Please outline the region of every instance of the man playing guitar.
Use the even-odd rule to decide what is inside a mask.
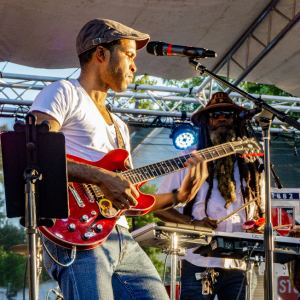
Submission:
[[[207,163],[209,175],[198,191],[197,196],[191,201],[179,212],[173,208],[153,214],[164,221],[207,227],[224,232],[235,232],[242,231],[242,225],[247,220],[255,220],[264,217],[264,184],[263,177],[258,170],[258,161],[251,162],[245,162],[244,158],[233,155],[217,160]],[[208,257],[203,257],[198,254],[193,254],[194,249],[188,249],[187,254],[182,263],[182,285],[181,300],[190,299],[213,300],[217,294],[219,300],[226,299],[245,299],[245,262],[236,260]],[[200,150],[212,146],[216,146],[248,135],[244,120],[234,118],[234,113],[246,109],[235,104],[225,92],[216,92],[205,108],[195,113],[192,117],[192,122],[199,127],[198,145],[193,147]],[[158,193],[164,193],[179,188],[185,174],[185,170],[168,175],[162,181]],[[219,273],[211,293],[205,294],[201,280],[197,280],[196,273],[211,272],[211,268],[215,268],[215,273]],[[217,225],[218,221],[254,198],[258,198],[254,202],[225,221]]]
[[[50,122],[52,131],[60,131],[64,133],[66,140],[66,153],[90,161],[98,161],[107,153],[117,148],[122,148],[130,152],[128,127],[116,116],[108,112],[105,105],[108,88],[118,92],[125,91],[127,87],[132,81],[136,66],[134,62],[136,51],[144,47],[149,41],[149,35],[134,30],[114,21],[102,19],[95,19],[84,25],[77,36],[76,47],[81,67],[81,74],[77,80],[62,80],[55,82],[44,88],[34,101],[31,110],[37,117],[38,124],[45,120]],[[125,217],[120,217],[107,239],[101,245],[90,250],[78,252],[75,262],[67,268],[55,263],[55,260],[66,265],[70,260],[71,251],[44,238],[46,246],[54,259],[44,252],[44,259],[46,268],[52,278],[58,282],[65,299],[106,299],[168,299],[167,295],[157,272],[148,257],[131,237],[128,231],[128,225]],[[68,182],[91,184],[100,187],[105,197],[111,201],[115,207],[121,210],[136,206],[139,194],[133,184],[123,177],[113,172],[87,164],[68,159],[67,164]],[[194,196],[196,189],[205,179],[208,175],[205,161],[194,151],[184,165],[189,169],[178,193],[176,202],[185,202]],[[172,193],[155,195],[155,202],[150,211],[162,209],[172,206]],[[104,214],[109,214],[111,207],[104,200],[103,205]],[[127,164],[131,164],[130,156]]]

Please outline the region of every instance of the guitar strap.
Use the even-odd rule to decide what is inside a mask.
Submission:
[[[107,108],[107,111],[109,114],[111,120],[114,126],[116,134],[117,140],[117,145],[119,149],[126,149],[125,145],[124,140],[120,131],[116,123],[111,115],[111,114]],[[132,169],[132,166],[128,157],[125,161],[125,166],[130,169]]]

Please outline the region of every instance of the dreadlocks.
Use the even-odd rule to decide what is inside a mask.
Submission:
[[[246,163],[243,158],[233,155],[217,160],[215,163],[211,161],[207,163],[208,172],[209,174],[206,180],[209,186],[205,200],[205,213],[208,217],[207,210],[208,202],[211,197],[214,178],[216,178],[218,182],[218,188],[225,201],[225,208],[236,201],[236,183],[234,177],[234,164],[237,158],[237,160],[240,176],[241,189],[243,201],[245,203],[249,202],[252,198],[257,198],[256,203],[258,210],[254,216],[254,218],[259,218],[262,216],[261,203],[261,191],[260,184],[261,175],[258,169],[259,164],[258,161]],[[215,142],[213,143],[214,138],[209,123],[209,118],[207,113],[203,113],[198,125],[199,126],[198,143],[197,149],[199,150],[213,146]],[[230,141],[232,137],[249,137],[245,121],[239,119],[234,121],[234,125],[233,132],[228,131],[226,134],[228,140],[218,140],[218,143],[224,143]],[[185,206],[184,214],[191,215],[195,198]],[[249,214],[249,212],[255,208],[255,204],[253,203],[246,208],[246,218]]]

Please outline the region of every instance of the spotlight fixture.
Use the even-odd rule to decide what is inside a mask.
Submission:
[[[177,123],[173,123],[171,130],[170,138],[174,139],[173,140],[173,143],[176,148],[182,150],[190,147],[196,143],[196,132],[194,128],[190,123],[182,122],[175,122]]]

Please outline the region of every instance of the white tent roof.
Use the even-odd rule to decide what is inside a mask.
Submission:
[[[208,48],[217,52],[218,57],[203,60],[203,64],[211,71],[225,55],[270,2],[270,0],[209,0],[129,0],[38,0],[1,0],[0,5],[0,61],[8,61],[19,64],[39,68],[62,68],[79,67],[75,49],[75,38],[81,27],[88,21],[94,18],[102,18],[113,19],[133,28],[150,34],[152,42],[158,40],[168,43]],[[260,63],[246,78],[248,81],[273,84],[292,94],[300,96],[300,80],[298,63],[300,59],[300,26],[298,23]],[[168,79],[182,79],[198,76],[197,72],[187,65],[187,58],[171,57],[156,57],[149,55],[144,48],[138,54],[136,61],[138,69],[137,74],[147,74]],[[293,0],[280,0],[276,7],[291,19],[300,9],[300,1],[296,0],[296,8]],[[272,14],[276,22],[272,28],[271,37],[275,37],[288,21],[284,16]],[[255,34],[267,44],[269,20],[265,19],[259,26]],[[251,39],[249,63],[261,52],[262,45]],[[242,47],[233,57],[240,65],[245,65],[245,48]],[[230,77],[235,78],[240,72],[240,68],[232,63],[230,70]]]

